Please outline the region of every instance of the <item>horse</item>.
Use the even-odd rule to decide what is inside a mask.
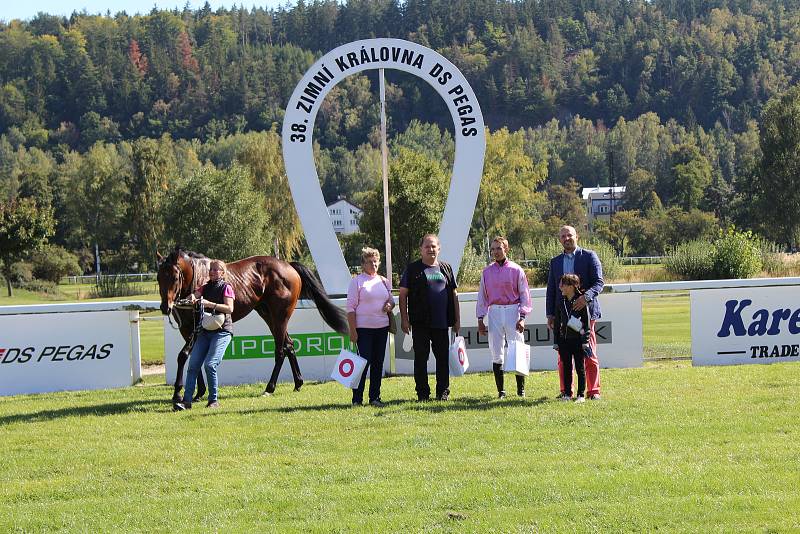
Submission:
[[[299,298],[312,299],[324,321],[337,332],[346,335],[348,331],[346,315],[342,309],[333,304],[319,281],[307,267],[298,262],[287,262],[273,256],[253,256],[228,263],[225,279],[233,288],[235,295],[232,321],[236,322],[255,310],[267,325],[275,340],[275,362],[273,370],[263,395],[271,395],[275,390],[277,381],[284,359],[288,356],[294,380],[294,390],[298,392],[304,383],[293,344],[287,330],[288,323]],[[210,259],[203,255],[177,247],[165,258],[160,256],[157,278],[161,300],[160,309],[163,315],[175,318],[185,344],[178,354],[178,369],[174,385],[173,402],[181,402],[180,391],[183,387],[184,367],[191,351],[196,322],[195,309],[175,305],[207,282]],[[198,388],[194,401],[205,395],[206,387],[201,372],[198,377]]]

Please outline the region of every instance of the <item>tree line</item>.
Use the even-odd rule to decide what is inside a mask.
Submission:
[[[752,229],[785,244],[797,244],[798,224],[791,211],[797,102],[800,7],[797,2],[713,1],[437,1],[356,0],[302,2],[278,9],[154,10],[145,15],[74,13],[69,19],[41,13],[31,20],[0,23],[0,194],[6,214],[25,200],[53,219],[46,238],[88,258],[96,243],[112,270],[148,269],[157,249],[175,241],[227,259],[253,251],[295,256],[304,254],[302,233],[288,195],[277,130],[290,92],[314,59],[339,44],[373,36],[406,38],[436,49],[459,67],[475,89],[489,127],[486,168],[471,233],[473,247],[479,248],[488,234],[505,233],[525,252],[564,221],[585,225],[585,209],[578,195],[581,186],[626,185],[624,210],[594,231],[624,254],[658,254],[687,239],[709,237],[728,225]],[[408,74],[389,72],[387,94],[390,115],[392,203],[398,263],[414,251],[407,242],[422,229],[436,231],[452,164],[453,144],[449,113],[432,90]],[[346,78],[325,99],[314,131],[316,161],[326,201],[345,196],[364,208],[363,235],[342,239],[350,255],[363,241],[379,246],[383,240],[379,194],[379,110],[374,72]],[[222,223],[243,227],[224,251],[202,241],[201,226],[222,201],[227,213]]]

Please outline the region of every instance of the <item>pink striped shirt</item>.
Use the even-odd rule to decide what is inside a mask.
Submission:
[[[528,284],[524,271],[519,265],[507,259],[501,266],[495,261],[484,269],[481,277],[476,310],[477,318],[485,317],[490,305],[506,305],[519,304],[519,313],[523,316],[531,313],[531,303]]]
[[[389,326],[389,320],[386,313],[383,309],[384,304],[391,298],[383,277],[378,275],[372,276],[362,273],[351,280],[348,289],[346,308],[348,313],[355,312],[357,328],[381,328]]]

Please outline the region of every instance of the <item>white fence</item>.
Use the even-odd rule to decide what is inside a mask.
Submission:
[[[626,367],[642,365],[641,293],[656,291],[690,291],[693,365],[800,361],[800,343],[793,342],[800,332],[800,278],[766,279],[701,281],[619,284],[608,285],[600,297],[604,313],[598,325],[600,358],[603,367]],[[139,311],[158,309],[158,301],[119,301],[115,302],[8,306],[0,307],[0,395],[46,391],[116,387],[134,384],[140,377]],[[274,345],[264,323],[254,314],[236,324],[236,335],[220,371],[225,383],[265,381],[271,371]],[[298,352],[305,377],[314,380],[327,380],[333,361],[346,340],[323,323],[310,301],[301,301],[289,327],[298,344]],[[544,288],[530,290],[534,305],[525,336],[532,349],[532,369],[553,369],[556,361],[544,322]],[[470,371],[490,369],[486,342],[478,336],[474,311],[476,295],[461,294],[463,335],[469,337]],[[174,378],[175,355],[182,344],[176,332],[167,324],[164,337],[168,381]],[[411,361],[399,335],[395,351],[387,360],[386,368],[402,373],[411,372]],[[282,372],[281,380],[290,380],[288,364]]]

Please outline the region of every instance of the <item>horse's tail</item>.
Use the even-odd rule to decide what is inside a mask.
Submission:
[[[330,300],[324,288],[312,271],[302,264],[298,262],[290,262],[290,265],[299,273],[302,283],[301,292],[300,296],[305,299],[312,298],[320,314],[326,323],[330,326],[337,332],[347,335],[348,331],[348,325],[346,315],[344,311]]]

